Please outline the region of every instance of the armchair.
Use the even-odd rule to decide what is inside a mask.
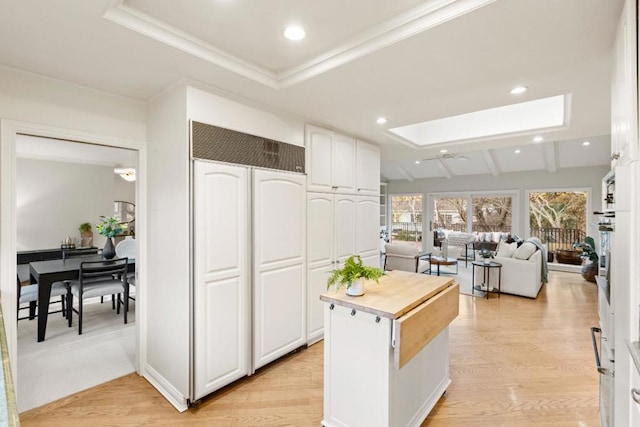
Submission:
[[[400,270],[418,273],[422,273],[430,269],[430,264],[429,259],[431,254],[427,252],[423,252],[418,248],[406,245],[387,243],[385,246],[386,255],[384,265],[384,270]]]

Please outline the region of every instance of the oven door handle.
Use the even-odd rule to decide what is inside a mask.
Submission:
[[[601,374],[610,376],[614,377],[614,373],[611,369],[602,368],[600,358],[598,351],[597,343],[595,335],[597,333],[601,333],[601,329],[597,327],[591,327],[591,333],[594,352],[597,370]]]

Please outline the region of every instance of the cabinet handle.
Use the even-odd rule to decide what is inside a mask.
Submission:
[[[632,388],[631,391],[631,396],[634,401],[638,404],[640,404],[640,389],[634,388]]]
[[[613,153],[613,155],[612,153],[610,157],[611,159],[612,160],[618,160],[620,158],[620,154],[618,153]]]
[[[598,351],[595,334],[597,333],[601,333],[601,329],[597,327],[591,327],[591,331],[593,347],[597,370],[600,374],[612,376],[613,378],[614,374],[613,371],[601,367],[600,357]]]

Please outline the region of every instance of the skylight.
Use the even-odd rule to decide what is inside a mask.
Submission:
[[[390,129],[389,131],[418,146],[426,146],[439,143],[482,138],[502,136],[561,127],[568,124],[568,117],[570,94],[551,97],[484,110]]]

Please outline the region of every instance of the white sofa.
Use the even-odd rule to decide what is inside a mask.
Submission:
[[[542,286],[542,261],[543,251],[537,250],[527,260],[518,259],[511,257],[500,257],[496,256],[492,261],[502,264],[501,275],[501,283],[500,292],[532,298],[536,298]],[[475,266],[475,281],[474,286],[478,286],[482,285],[483,279],[483,268]],[[497,269],[492,268],[490,274],[490,288],[498,288],[498,278]]]

